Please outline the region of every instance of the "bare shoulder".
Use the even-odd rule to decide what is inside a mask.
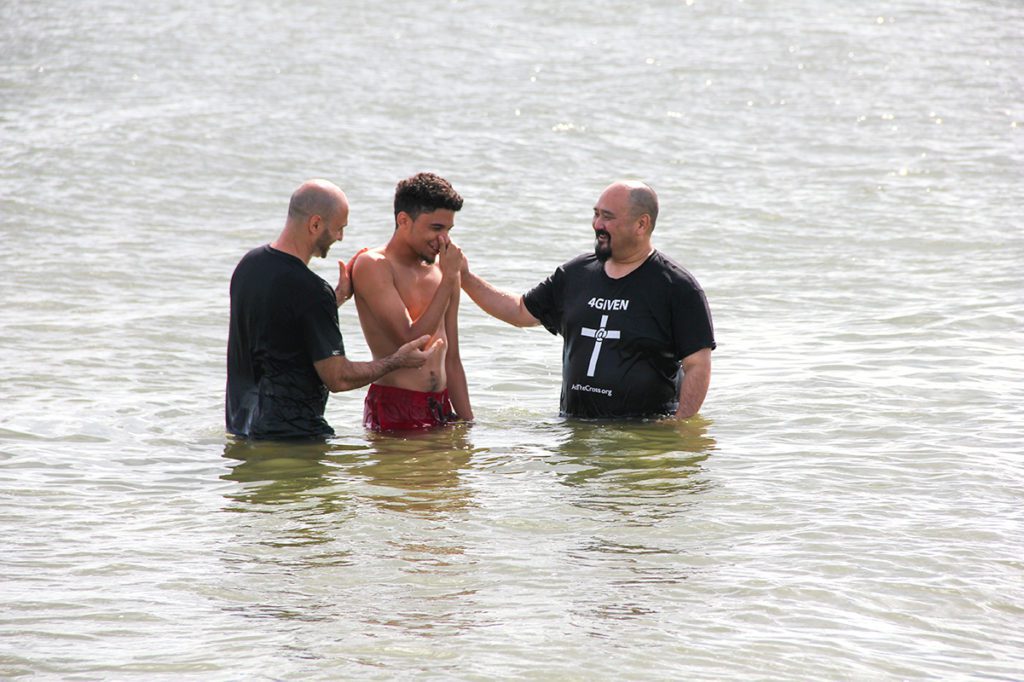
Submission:
[[[353,278],[368,278],[391,277],[392,273],[391,265],[384,252],[384,247],[378,247],[373,249],[369,249],[359,254],[353,265],[352,274]]]

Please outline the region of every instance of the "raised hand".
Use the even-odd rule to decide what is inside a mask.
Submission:
[[[364,252],[368,250],[368,247],[364,247],[354,254],[347,264],[341,259],[338,260],[339,270],[339,279],[335,291],[336,302],[339,307],[353,295],[354,291],[354,283],[351,276],[353,266],[358,257]]]
[[[442,273],[442,277],[446,279],[459,278],[464,267],[465,259],[461,249],[453,242],[446,237],[442,242],[441,248],[438,257],[438,263]]]

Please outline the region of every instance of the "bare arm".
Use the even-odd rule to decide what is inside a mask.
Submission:
[[[462,270],[461,287],[479,307],[490,315],[512,325],[520,327],[535,326],[539,324],[539,320],[533,316],[525,306],[522,295],[515,295],[499,290],[483,279],[469,271],[468,264]]]
[[[680,387],[679,406],[675,414],[676,418],[686,419],[695,415],[702,405],[709,387],[711,372],[711,348],[705,348],[685,357],[682,361],[684,376]]]
[[[445,369],[450,399],[457,415],[463,420],[470,421],[474,419],[469,397],[468,386],[460,354],[458,334],[458,312],[460,292],[457,288],[453,293],[445,318],[446,334],[448,342],[448,348],[445,360]]]
[[[453,244],[439,254],[442,276],[442,280],[429,304],[416,319],[412,318],[396,286],[391,266],[381,254],[359,258],[353,269],[353,284],[358,281],[358,297],[372,315],[386,335],[396,346],[425,334],[433,335],[440,326],[453,291],[459,286],[459,267],[461,263],[461,251]]]
[[[420,350],[421,346],[429,340],[429,336],[425,335],[403,345],[392,354],[376,360],[361,362],[350,361],[344,356],[332,356],[314,363],[314,367],[324,384],[333,392],[350,390],[364,386],[396,369],[409,367],[416,368],[423,366],[434,353],[439,352],[444,345],[444,341],[440,338],[426,350]]]

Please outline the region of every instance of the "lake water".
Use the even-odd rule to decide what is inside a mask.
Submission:
[[[1024,679],[1024,6],[1016,0],[828,2],[824,0],[426,2],[4,0],[0,19],[0,677],[52,679],[534,679],[852,679]],[[495,322],[464,297],[461,337],[477,423],[409,439],[369,435],[360,426],[363,390],[332,396],[327,415],[339,435],[321,447],[233,443],[223,432],[224,361],[230,272],[244,252],[277,236],[291,190],[306,177],[327,176],[345,188],[353,207],[345,241],[310,267],[334,282],[337,258],[388,239],[394,183],[422,169],[445,174],[467,200],[453,233],[477,271],[502,288],[524,292],[569,257],[591,249],[590,208],[603,187],[619,177],[646,179],[663,203],[654,244],[694,272],[708,294],[718,338],[711,389],[700,417],[680,424],[579,424],[558,418],[560,340],[539,329],[520,330]],[[369,358],[352,305],[345,305],[340,322],[351,357]]]

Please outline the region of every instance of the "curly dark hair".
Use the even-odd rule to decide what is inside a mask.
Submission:
[[[397,185],[394,200],[394,211],[397,227],[397,217],[400,212],[406,212],[414,221],[421,213],[427,213],[440,209],[447,209],[457,212],[463,207],[463,198],[458,194],[447,180],[433,173],[422,172],[400,181]]]

